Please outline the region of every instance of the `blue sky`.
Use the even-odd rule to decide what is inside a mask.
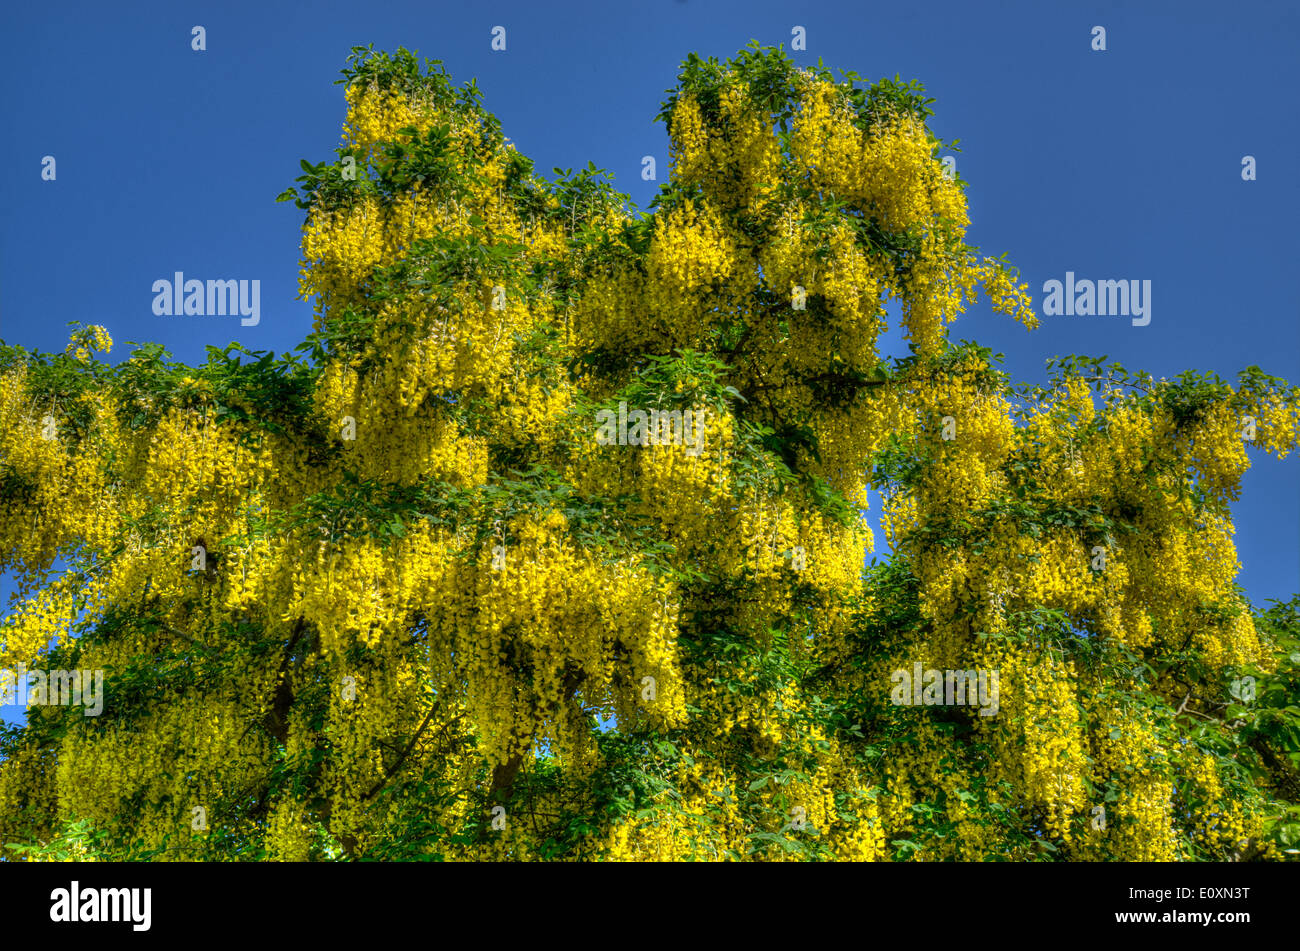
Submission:
[[[1294,278],[1300,198],[1291,162],[1300,151],[1292,98],[1300,83],[1300,12],[1285,2],[999,3],[725,2],[297,3],[225,2],[7,4],[0,18],[7,44],[0,101],[0,168],[0,339],[42,349],[62,349],[70,320],[105,324],[124,358],[127,340],[163,342],[179,360],[200,361],[206,344],[284,351],[310,331],[311,305],[296,299],[301,211],[273,200],[299,173],[299,159],[332,159],[343,119],[343,88],[334,84],[351,46],[406,47],[443,62],[457,83],[475,79],[510,139],[543,170],[597,163],[644,209],[657,186],[640,178],[642,155],[657,156],[661,178],[668,168],[666,131],[652,119],[688,52],[728,58],[752,40],[788,46],[795,25],[806,28],[807,51],[792,53],[797,62],[921,80],[937,100],[932,127],[944,140],[960,139],[959,171],[970,184],[971,242],[1019,265],[1039,307],[1049,278],[1151,280],[1152,322],[1143,328],[1117,317],[1050,317],[1033,334],[981,306],[959,320],[953,334],[1004,351],[1013,377],[1041,381],[1047,356],[1070,353],[1100,354],[1169,378],[1191,367],[1231,378],[1248,365],[1300,381],[1300,336]],[[1300,483],[1296,457],[1280,462],[1258,454],[1235,512],[1245,591],[1258,603],[1300,591]],[[237,317],[156,317],[151,284],[177,271],[191,277],[261,280],[261,323],[244,328]],[[1256,157],[1258,180],[1242,181],[1241,161]],[[491,50],[491,30],[506,27],[507,50]],[[190,49],[195,24],[206,28],[206,51]],[[1093,26],[1106,28],[1106,51],[1091,49]],[[42,158],[56,158],[57,179],[42,181]]]

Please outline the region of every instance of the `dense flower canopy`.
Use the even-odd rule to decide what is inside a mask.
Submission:
[[[315,331],[295,353],[278,358],[233,345],[188,368],[150,344],[111,367],[103,328],[80,327],[63,355],[0,347],[0,567],[18,579],[20,597],[0,632],[0,668],[104,670],[104,712],[32,705],[26,726],[5,733],[0,768],[0,839],[15,854],[138,859],[1214,859],[1289,855],[1297,776],[1295,605],[1256,618],[1238,588],[1230,512],[1252,447],[1283,456],[1296,446],[1300,393],[1251,367],[1235,386],[1195,372],[1168,382],[1081,357],[1055,361],[1049,386],[1013,385],[989,350],[949,339],[949,325],[982,294],[997,312],[1035,327],[1028,293],[1009,266],[967,246],[964,183],[943,166],[920,86],[795,67],[780,51],[751,47],[726,64],[690,56],[660,116],[671,133],[672,169],[649,214],[638,214],[594,166],[547,181],[503,136],[472,83],[457,89],[436,63],[357,49],[344,74],[348,112],[336,162],[304,165],[292,197],[304,211],[301,292],[316,305]],[[898,703],[898,672],[981,671],[980,703],[934,702],[929,679]],[[881,562],[864,514],[872,485],[883,495],[890,555]],[[896,311],[910,354],[886,361],[876,347]],[[618,440],[596,438],[601,419],[618,422]]]

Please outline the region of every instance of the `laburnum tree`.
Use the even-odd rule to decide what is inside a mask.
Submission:
[[[151,344],[110,366],[104,329],[80,325],[61,355],[0,347],[0,565],[18,588],[0,635],[0,668],[104,671],[103,713],[39,702],[1,739],[0,840],[7,857],[154,860],[716,860],[1216,860],[1295,857],[1300,796],[1300,601],[1255,612],[1238,586],[1230,513],[1251,448],[1283,456],[1296,446],[1300,392],[1252,367],[1234,385],[1200,372],[1165,381],[1082,356],[1052,361],[1047,385],[1014,385],[989,349],[949,339],[949,324],[983,294],[996,312],[1035,326],[1029,296],[1012,267],[967,245],[964,183],[943,165],[921,86],[797,66],[779,50],[750,46],[728,62],[688,57],[660,115],[671,135],[671,177],[642,214],[594,166],[546,179],[506,139],[472,83],[456,88],[439,64],[357,48],[343,73],[349,114],[334,162],[310,164],[285,196],[304,210],[301,293],[315,304],[315,330],[293,354],[209,348],[205,366],[185,367]],[[899,703],[898,670],[996,673],[994,698]],[[865,515],[871,486],[883,497],[888,550],[879,560]],[[895,314],[909,354],[886,360],[877,346]],[[600,419],[619,419],[620,439],[601,439]]]

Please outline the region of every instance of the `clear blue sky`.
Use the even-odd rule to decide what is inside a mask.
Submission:
[[[7,41],[0,98],[0,338],[35,348],[61,350],[71,319],[105,324],[125,356],[125,341],[160,340],[179,360],[201,361],[204,347],[232,342],[279,352],[295,345],[310,328],[310,305],[296,300],[301,211],[273,200],[299,173],[299,159],[328,160],[338,142],[345,105],[337,77],[351,46],[408,47],[445,63],[457,83],[475,78],[508,136],[543,170],[597,163],[644,209],[656,186],[640,179],[642,155],[657,155],[661,178],[667,171],[666,131],[651,119],[689,51],[726,58],[753,40],[788,46],[793,25],[806,27],[808,48],[795,61],[921,80],[937,101],[933,129],[946,140],[961,139],[958,169],[970,184],[971,242],[1017,263],[1040,305],[1043,281],[1065,277],[1151,280],[1152,323],[1136,328],[1125,318],[1054,317],[1032,334],[981,307],[960,320],[953,334],[1003,350],[1017,379],[1042,380],[1046,357],[1071,352],[1104,355],[1166,377],[1194,367],[1232,378],[1247,365],[1300,381],[1296,281],[1298,197],[1294,163],[1300,150],[1295,118],[1300,14],[1291,2],[997,2],[863,3],[686,2],[546,3],[170,2],[6,4],[0,20]],[[1235,511],[1246,592],[1258,603],[1300,591],[1300,463],[1259,456]],[[237,317],[155,317],[151,284],[177,271],[191,277],[261,280],[261,323],[242,328]],[[41,181],[41,161],[48,154],[57,160],[57,180]],[[1258,181],[1240,178],[1244,155],[1257,157]],[[491,29],[507,29],[507,51],[491,51]],[[194,25],[206,27],[206,52],[190,49]],[[1107,51],[1090,49],[1096,25],[1106,28]]]

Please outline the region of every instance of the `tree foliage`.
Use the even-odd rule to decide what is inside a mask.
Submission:
[[[0,667],[104,670],[104,713],[39,704],[0,740],[0,842],[11,857],[137,859],[969,859],[1090,860],[1284,858],[1297,854],[1300,632],[1296,600],[1254,614],[1239,589],[1230,513],[1251,446],[1282,456],[1295,447],[1300,393],[1252,367],[1234,385],[1197,372],[1160,382],[1099,358],[1054,360],[1047,385],[1015,385],[989,349],[950,339],[949,326],[982,293],[996,312],[1037,324],[1013,268],[967,245],[964,182],[945,174],[920,85],[796,67],[781,51],[751,46],[726,63],[689,57],[660,114],[672,138],[672,175],[643,215],[594,166],[545,178],[506,139],[472,83],[456,89],[439,64],[357,48],[346,66],[344,143],[282,196],[304,211],[302,292],[317,308],[314,332],[290,355],[209,347],[206,365],[185,367],[149,343],[109,366],[104,329],[79,326],[62,355],[0,345],[0,567],[18,580],[18,597],[0,633]],[[897,703],[896,671],[996,672],[994,703]],[[882,494],[890,554],[880,561],[864,515],[871,486]],[[884,359],[876,348],[893,302],[909,345],[906,358]],[[651,412],[679,427],[638,445],[635,415]],[[598,440],[599,419],[631,419],[632,445]]]

